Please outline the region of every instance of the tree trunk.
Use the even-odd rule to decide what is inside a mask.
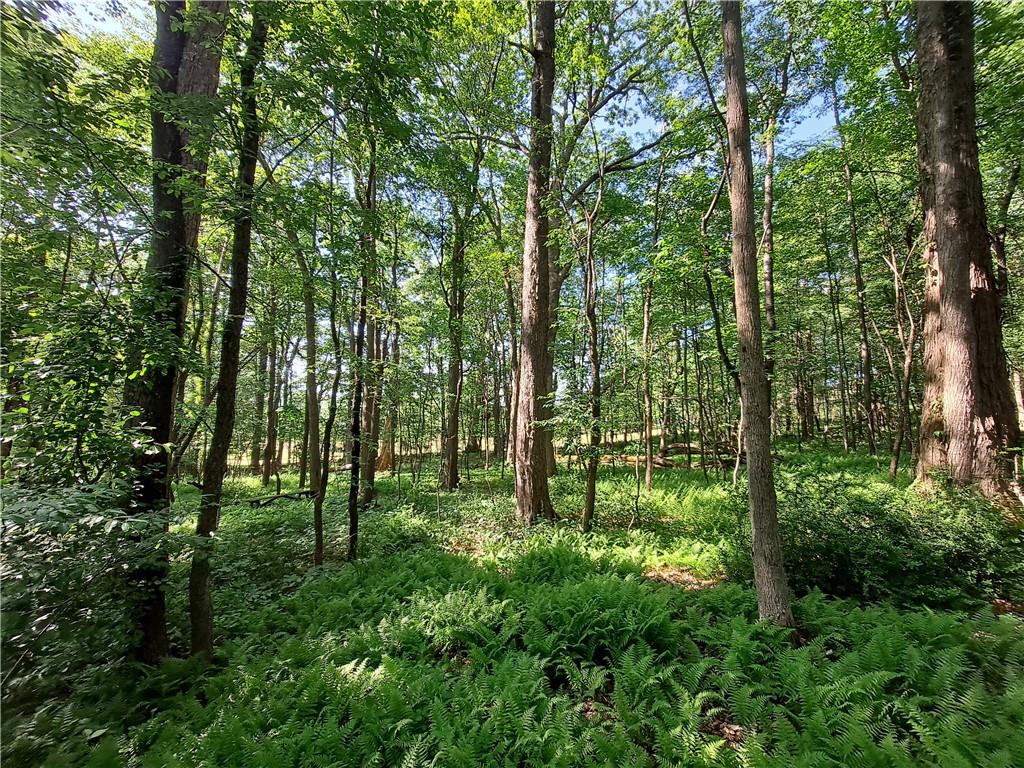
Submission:
[[[591,418],[586,475],[585,500],[581,523],[582,530],[587,533],[591,530],[595,511],[597,474],[600,456],[602,431],[601,412],[600,343],[597,315],[597,272],[594,250],[593,217],[588,216],[585,250],[584,277],[584,294],[585,312],[588,334],[588,350],[590,361],[590,394]]]
[[[362,487],[363,505],[368,505],[373,499],[375,492],[375,481],[380,433],[380,405],[383,377],[384,356],[382,345],[383,334],[378,319],[372,318],[369,325],[372,332],[369,336],[367,346],[367,374],[364,386],[364,417],[363,438],[365,453]]]
[[[209,585],[210,571],[210,538],[218,526],[224,477],[234,428],[241,335],[247,300],[249,263],[251,243],[253,190],[260,134],[254,86],[255,73],[262,60],[267,36],[267,23],[262,10],[255,8],[252,29],[239,77],[242,96],[241,139],[236,187],[236,209],[234,215],[231,272],[232,277],[227,311],[224,320],[221,344],[221,358],[216,404],[216,417],[209,451],[204,466],[201,499],[196,533],[198,538],[192,560],[189,583],[189,606],[191,625],[191,654],[210,658],[213,648],[213,612]]]
[[[651,380],[651,315],[653,295],[653,276],[647,280],[643,290],[643,314],[642,347],[644,357],[643,372],[643,383],[644,438],[645,454],[645,487],[647,491],[651,491],[653,487],[654,450],[653,441],[653,402]]]
[[[254,407],[254,414],[252,438],[250,453],[250,469],[254,475],[260,474],[260,462],[263,443],[263,429],[265,417],[264,409],[266,404],[268,363],[267,345],[265,341],[261,341],[258,352],[256,369],[257,373],[257,383]]]
[[[272,288],[269,313],[270,321],[270,344],[268,356],[268,392],[266,441],[263,451],[262,484],[265,488],[269,483],[270,477],[276,470],[278,421],[278,412],[281,390],[281,385],[279,381],[277,333],[276,329],[277,319],[277,313],[276,294]]]
[[[320,429],[320,405],[317,378],[317,329],[314,278],[307,258],[296,233],[290,229],[290,236],[302,279],[302,290],[306,343],[306,427],[303,448],[304,466],[308,468],[309,487],[314,498],[321,492]],[[314,565],[322,565],[324,546],[322,511],[314,507]]]
[[[182,339],[187,295],[188,254],[185,205],[177,189],[183,173],[183,139],[174,115],[162,111],[178,91],[180,66],[187,39],[184,29],[185,2],[166,2],[156,6],[156,32],[150,79],[157,96],[151,108],[154,206],[152,244],[146,266],[144,287],[135,301],[135,309],[153,325],[167,327],[174,339]],[[177,367],[176,350],[139,350],[137,354],[137,365],[147,351],[159,353],[157,359],[169,358],[167,365],[151,367],[126,383],[124,401],[140,413],[133,424],[145,429],[155,451],[147,446],[133,455],[134,483],[131,500],[134,511],[151,518],[158,533],[167,531],[166,511],[169,503],[169,452],[161,447],[172,439]],[[168,568],[166,549],[161,547],[153,562],[134,568],[133,579],[136,618],[140,633],[136,654],[143,663],[155,664],[169,652],[163,584]]]
[[[229,0],[198,0],[188,12],[188,38],[183,51],[179,73],[178,95],[187,98],[190,103],[198,104],[204,99],[211,100],[216,96],[219,82],[224,33],[229,14]],[[214,128],[212,116],[194,122],[182,131],[184,146],[183,164],[193,183],[202,190],[205,185],[209,154],[209,143]],[[200,208],[185,211],[186,240],[190,256],[196,252],[200,227]]]
[[[514,465],[516,456],[519,379],[519,340],[517,334],[517,309],[511,276],[506,267],[504,278],[506,294],[510,347],[510,371],[511,383],[510,392],[507,398],[506,417],[506,460],[510,465]]]
[[[1019,447],[1020,439],[1002,337],[1000,298],[993,273],[978,160],[975,100],[973,4],[966,2],[934,3],[919,2],[917,54],[920,67],[918,115],[918,157],[921,173],[927,272],[925,334],[926,391],[922,411],[922,442],[919,479],[927,485],[930,471],[944,469],[956,485],[974,485],[989,498],[1007,502],[1020,494],[1009,452]]]
[[[774,275],[774,229],[773,225],[774,187],[775,137],[778,128],[777,115],[771,115],[768,121],[765,133],[764,205],[762,219],[763,229],[762,260],[763,264],[764,304],[767,334],[764,366],[769,385],[769,395],[770,401],[772,396],[775,370],[775,359],[774,348],[776,339],[777,323],[775,308]]]
[[[376,264],[376,222],[372,220],[376,213],[377,186],[376,145],[371,133],[369,140],[369,166],[359,200],[360,207],[367,215],[364,220],[360,246],[362,261],[360,272],[359,310],[357,319],[354,357],[350,430],[351,450],[348,507],[349,528],[347,558],[350,562],[355,560],[358,552],[358,531],[360,499],[360,480],[362,456],[362,432],[361,428],[365,372],[363,359],[367,341],[367,320],[370,278]]]
[[[350,562],[356,559],[358,548],[359,497],[360,489],[361,431],[362,396],[363,392],[363,355],[366,337],[367,307],[369,287],[369,265],[363,264],[362,270],[359,299],[359,314],[356,328],[355,347],[355,358],[353,362],[353,375],[350,429],[351,449],[348,506],[349,528],[347,558]]]
[[[515,479],[518,512],[528,524],[540,517],[553,518],[554,512],[549,495],[544,430],[535,426],[535,422],[544,418],[549,350],[548,343],[550,330],[549,291],[548,221],[544,209],[544,203],[549,191],[552,136],[552,100],[554,83],[555,5],[553,0],[538,0],[535,11],[531,108],[531,128],[523,260],[522,307],[522,335],[520,347]]]
[[[751,517],[754,573],[760,617],[784,626],[794,625],[778,527],[771,449],[769,394],[763,359],[753,211],[753,181],[740,3],[726,0],[721,5],[731,179],[730,196],[733,241],[732,260],[734,274],[743,421],[747,448],[748,490]]]
[[[859,398],[866,424],[868,447],[871,454],[876,454],[876,430],[873,399],[873,378],[872,361],[868,330],[866,298],[866,291],[860,254],[858,224],[854,197],[853,174],[847,153],[845,141],[843,136],[836,91],[833,82],[832,87],[832,102],[835,125],[843,157],[844,179],[849,220],[851,254],[854,268],[859,338],[859,351],[861,375]]]
[[[448,326],[450,355],[448,365],[447,388],[445,401],[446,415],[442,451],[444,464],[442,486],[447,491],[456,490],[459,485],[458,461],[459,449],[459,427],[463,380],[462,342],[463,338],[463,317],[465,306],[465,244],[462,218],[457,218],[455,224],[450,269],[450,284],[444,292],[449,311]]]

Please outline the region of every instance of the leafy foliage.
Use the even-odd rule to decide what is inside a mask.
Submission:
[[[290,501],[253,511],[230,501],[253,493],[255,480],[231,482],[213,572],[221,637],[218,664],[202,676],[193,664],[174,660],[149,673],[104,667],[69,687],[75,697],[7,723],[4,754],[16,764],[169,765],[756,765],[1011,765],[1024,746],[1024,625],[1017,618],[835,600],[816,590],[843,587],[863,601],[920,595],[965,604],[999,583],[974,581],[969,560],[908,569],[895,592],[877,590],[888,562],[881,551],[873,572],[858,548],[840,549],[840,529],[820,508],[827,502],[861,514],[866,537],[883,536],[907,563],[945,543],[947,553],[964,552],[985,537],[952,543],[966,532],[953,521],[982,511],[960,496],[926,501],[899,487],[847,479],[830,494],[808,497],[809,477],[831,458],[817,453],[794,467],[782,493],[785,525],[795,498],[804,498],[801,546],[850,565],[849,571],[813,565],[796,573],[810,592],[795,605],[804,641],[794,646],[783,631],[758,623],[753,591],[733,569],[736,521],[727,490],[716,485],[679,492],[674,475],[641,500],[641,515],[627,531],[633,500],[620,520],[605,518],[595,534],[582,536],[567,523],[525,531],[514,523],[506,480],[477,473],[477,486],[440,496],[384,480],[378,510],[367,519],[363,561],[305,568],[309,541],[307,504]],[[667,584],[659,573],[710,564],[706,552],[716,551],[738,583]],[[630,494],[633,478],[622,474],[601,479],[602,505]],[[75,667],[82,659],[50,645],[39,656]],[[195,492],[180,490],[177,510],[184,523],[195,506]],[[183,594],[185,569],[174,567],[168,593]],[[555,493],[572,494],[579,480],[562,475]],[[1010,562],[1010,549],[988,553],[990,567]],[[331,529],[328,551],[342,552],[341,530]],[[183,626],[182,606],[172,603],[172,626]],[[340,508],[328,505],[327,519],[339,520]],[[969,592],[949,600],[959,585]]]

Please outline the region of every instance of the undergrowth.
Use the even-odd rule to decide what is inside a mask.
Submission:
[[[1015,539],[984,506],[965,496],[921,500],[905,484],[847,474],[850,467],[803,469],[798,461],[780,481],[780,511],[803,642],[795,646],[782,632],[759,623],[747,573],[742,493],[684,470],[660,473],[656,490],[637,499],[631,470],[601,476],[597,531],[584,537],[570,519],[526,530],[516,522],[507,479],[476,471],[459,493],[445,494],[384,478],[377,506],[365,516],[360,561],[342,563],[342,493],[333,490],[325,514],[329,522],[328,565],[311,568],[309,504],[286,501],[255,511],[235,501],[258,493],[257,484],[243,479],[230,486],[214,567],[218,649],[213,666],[172,659],[155,671],[114,663],[28,713],[5,714],[4,757],[13,765],[170,766],[1015,766],[1024,763],[1024,622],[1013,616],[996,617],[983,601],[1019,589]],[[171,624],[181,634],[187,627],[182,600],[187,580],[184,553],[171,571]],[[552,484],[556,507],[569,519],[579,499],[579,478],[564,472]],[[180,538],[190,528],[195,494],[179,494]]]

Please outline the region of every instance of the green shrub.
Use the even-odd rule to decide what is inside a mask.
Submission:
[[[1007,527],[1002,511],[966,492],[942,491],[931,497],[921,497],[911,489],[900,489],[884,483],[858,484],[843,475],[827,478],[783,473],[778,481],[780,529],[791,588],[801,594],[816,588],[832,595],[872,601],[891,600],[901,604],[964,607],[999,596],[1020,594],[1024,566],[1024,539],[1021,532]],[[745,494],[738,492],[733,499],[741,525],[733,536],[727,567],[733,578],[750,579],[749,530]]]

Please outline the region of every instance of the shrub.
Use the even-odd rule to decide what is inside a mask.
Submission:
[[[784,474],[779,478],[779,522],[790,585],[799,595],[817,588],[828,594],[871,601],[891,600],[900,604],[964,607],[1002,595],[1020,594],[1024,540],[1019,530],[1007,528],[1001,511],[969,493],[946,490],[928,498],[882,483],[856,484],[844,476],[821,478]],[[751,575],[749,532],[745,495],[738,492],[733,498],[741,524],[731,539],[733,545],[726,564],[732,577],[748,579]]]

